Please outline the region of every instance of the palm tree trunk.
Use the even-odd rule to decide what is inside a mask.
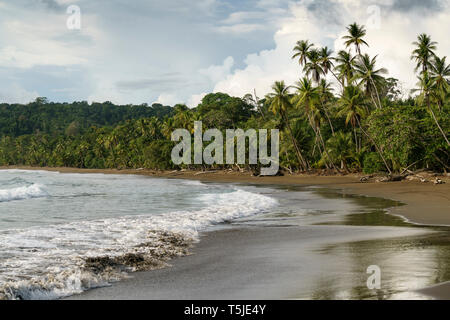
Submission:
[[[333,160],[330,156],[327,149],[322,136],[321,131],[319,126],[318,130],[318,134],[321,142],[323,146],[324,152],[329,160],[333,168],[338,172],[340,172],[338,168],[335,165]]]
[[[436,124],[444,138],[448,145],[450,146],[450,143],[445,133],[441,127],[433,110],[431,106],[429,96],[427,96],[427,101],[428,109],[429,109]]]
[[[332,71],[334,70],[329,69],[331,70],[329,70],[332,74],[338,81],[342,87],[343,91],[345,87],[345,85],[341,79],[340,80],[338,76],[337,78],[337,75]]]
[[[378,89],[375,83],[371,77],[370,78],[371,82],[375,89],[377,100],[378,98],[379,108],[382,109],[381,99],[380,98]]]
[[[322,99],[320,99],[321,104],[328,121],[332,132],[332,135],[335,136],[335,131],[328,113],[322,101]]]
[[[261,114],[264,120],[265,120],[265,116],[259,103],[259,100],[256,94],[256,89],[254,89],[255,102],[258,110]]]

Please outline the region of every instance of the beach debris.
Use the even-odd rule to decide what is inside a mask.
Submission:
[[[194,174],[195,176],[205,174],[213,173],[217,173],[217,171],[200,171],[202,172],[198,172]]]
[[[360,178],[360,182],[362,183],[371,181],[369,180],[375,177],[374,176],[374,175],[367,175],[369,176],[364,176]]]
[[[436,185],[440,185],[446,183],[444,181],[438,178],[437,177],[434,181],[435,186]]]

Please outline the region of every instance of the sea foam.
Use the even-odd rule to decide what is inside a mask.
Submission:
[[[11,189],[4,189],[0,190],[0,202],[6,202],[10,201],[23,200],[27,199],[44,197],[48,196],[47,192],[44,190],[44,186],[38,184],[34,184],[29,186],[24,186]]]
[[[0,255],[11,257],[0,261],[0,285],[0,299],[53,299],[79,293],[94,287],[103,286],[126,277],[127,273],[139,270],[149,270],[164,267],[171,258],[186,254],[191,244],[199,240],[198,232],[222,222],[266,212],[278,203],[275,199],[255,193],[237,189],[233,192],[217,194],[203,194],[196,199],[204,204],[201,209],[172,212],[158,215],[138,216],[76,222],[18,230],[0,231]]]

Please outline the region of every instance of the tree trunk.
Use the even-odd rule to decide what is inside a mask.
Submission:
[[[428,108],[430,111],[432,115],[433,119],[435,122],[440,131],[448,145],[450,146],[450,143],[445,133],[441,127],[439,123],[431,106],[429,97],[427,94],[427,102]]]

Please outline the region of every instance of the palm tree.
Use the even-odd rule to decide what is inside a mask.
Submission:
[[[315,105],[318,101],[319,96],[318,93],[318,88],[314,87],[311,80],[305,77],[298,81],[295,87],[298,91],[297,94],[292,99],[294,106],[298,108],[303,107],[307,115],[310,115],[311,111],[315,108]]]
[[[418,103],[426,105],[427,109],[431,114],[433,119],[444,138],[448,145],[450,146],[450,143],[445,133],[439,123],[433,109],[431,105],[431,100],[435,92],[435,80],[428,75],[428,72],[425,72],[422,77],[418,77],[419,81],[418,86],[419,84],[419,89],[413,89],[412,92],[420,92],[418,99]]]
[[[347,172],[349,171],[347,163],[348,160],[354,158],[353,149],[354,147],[351,135],[351,133],[345,133],[341,131],[334,136],[330,138],[327,142],[327,153],[328,153],[327,157],[330,156],[336,161],[339,161],[341,165],[341,168]]]
[[[308,51],[315,45],[311,44],[310,44],[308,40],[305,41],[303,40],[296,42],[296,45],[293,50],[295,54],[292,57],[292,59],[299,59],[299,62],[300,66],[304,66],[306,63]]]
[[[366,95],[371,97],[374,104],[377,109],[382,107],[380,98],[378,88],[385,84],[385,78],[381,75],[389,73],[386,68],[377,69],[375,67],[377,56],[371,59],[368,54],[364,54],[366,55],[361,56],[359,61],[355,63],[355,78],[359,80],[358,85],[362,85],[365,89]],[[378,106],[373,97],[375,93],[378,101]]]
[[[288,129],[291,140],[296,152],[299,164],[303,169],[307,170],[308,166],[298,146],[293,134],[289,121],[287,114],[292,107],[290,92],[289,94],[290,87],[286,86],[284,81],[276,81],[272,87],[273,92],[268,95],[270,103],[270,109],[275,115],[279,114],[283,120],[285,124]]]
[[[355,57],[352,57],[351,53],[344,50],[340,50],[342,51],[339,51],[335,60],[338,64],[337,63],[336,69],[338,72],[339,78],[344,85],[345,87],[345,81],[347,81],[346,85],[351,85],[354,74],[354,71]]]
[[[361,124],[361,120],[366,114],[366,104],[363,92],[356,86],[350,85],[345,88],[343,94],[339,100],[339,105],[341,109],[338,114],[338,116],[345,116],[347,125],[350,123],[352,125],[355,135],[355,141],[357,145],[356,130],[355,131],[357,125],[363,133],[369,138],[377,150],[385,165],[390,175],[392,172],[380,149],[376,143],[371,137],[364,129]]]
[[[171,139],[172,134],[175,129],[175,122],[173,117],[170,117],[165,120],[162,125],[162,133],[165,137],[167,139]]]
[[[431,66],[431,76],[434,82],[439,110],[440,110],[443,104],[444,100],[447,95],[449,91],[450,65],[446,65],[446,57],[440,58],[436,56]]]
[[[412,43],[417,47],[412,53],[411,60],[416,61],[416,71],[422,68],[422,74],[426,73],[431,66],[431,60],[435,55],[434,51],[437,47],[437,42],[432,41],[430,36],[424,34],[418,36],[418,40]]]
[[[320,57],[320,62],[324,75],[327,75],[329,71],[337,80],[341,85],[343,87],[344,85],[340,78],[334,73],[333,68],[334,70],[334,65],[333,60],[336,60],[332,57],[333,51],[329,49],[327,48],[329,47],[324,47],[319,50]]]
[[[346,28],[349,34],[343,37],[344,40],[346,40],[345,43],[346,47],[355,46],[357,52],[360,57],[361,55],[361,46],[364,45],[369,46],[368,43],[362,38],[366,35],[366,31],[364,26],[361,26],[356,23],[355,23]]]
[[[312,49],[307,53],[307,57],[308,61],[304,66],[304,70],[307,76],[311,75],[314,82],[319,83],[321,76],[325,74],[324,70],[322,68],[322,62],[320,52],[318,49]]]
[[[318,106],[320,102],[319,88],[313,86],[312,81],[305,77],[297,83],[296,88],[298,92],[292,99],[293,104],[297,109],[303,108],[308,118],[310,125],[314,132],[316,136],[316,145],[321,153],[322,152],[320,146],[319,142],[321,143],[324,151],[326,152],[325,145],[321,134],[320,125],[322,119],[321,114],[322,110]],[[328,159],[332,162],[331,158]]]
[[[331,83],[329,83],[324,79],[322,79],[320,83],[317,88],[318,88],[318,91],[321,105],[324,112],[328,120],[333,136],[335,135],[334,127],[331,121],[327,108],[328,103],[332,101],[334,97],[333,93],[333,89]]]

